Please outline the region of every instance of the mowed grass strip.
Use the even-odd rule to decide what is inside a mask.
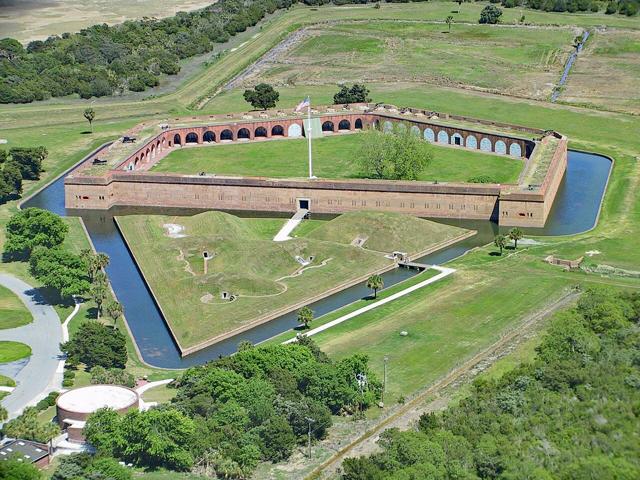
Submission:
[[[221,174],[281,178],[305,178],[308,174],[307,139],[278,140],[185,147],[174,150],[151,170],[158,172],[167,172],[191,174],[202,172]],[[474,177],[486,175],[498,183],[515,183],[524,165],[521,160],[505,156],[491,155],[461,148],[432,145],[433,160],[421,174],[418,180],[435,181],[465,182]],[[358,161],[365,136],[358,134],[330,135],[312,141],[314,173],[321,178],[362,178],[361,171]]]
[[[0,364],[3,363],[11,362],[25,358],[31,356],[31,348],[27,345],[19,342],[9,341],[0,341]]]
[[[15,294],[7,288],[0,286],[0,329],[4,329],[15,328],[30,323],[33,319],[27,308]]]

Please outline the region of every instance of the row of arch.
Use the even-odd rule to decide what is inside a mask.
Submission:
[[[334,122],[330,121],[326,121],[322,123],[322,132],[335,132],[335,126]],[[338,122],[338,131],[345,130],[351,130],[351,123],[348,119],[344,119]],[[358,118],[354,123],[354,129],[363,129],[363,124],[362,120]]]
[[[471,149],[480,149],[481,151],[494,152],[500,154],[508,154],[515,157],[522,157],[522,149],[519,143],[513,142],[507,147],[506,141],[498,140],[494,144],[488,137],[482,137],[478,142],[478,138],[472,134],[469,134],[465,137],[457,132],[451,135],[445,130],[440,130],[436,133],[432,128],[428,127],[421,131],[417,125],[410,126],[410,131],[417,136],[421,136],[427,141],[433,143],[438,143],[462,146]],[[383,125],[383,131],[388,132],[393,129],[393,123],[387,120]],[[404,124],[397,124],[402,128]]]

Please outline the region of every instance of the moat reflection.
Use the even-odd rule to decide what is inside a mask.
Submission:
[[[204,210],[118,207],[107,212],[65,210],[64,205],[64,175],[23,204],[23,208],[36,207],[47,209],[61,215],[82,217],[96,249],[108,254],[111,260],[107,272],[117,297],[124,307],[127,321],[143,359],[153,366],[167,368],[184,368],[234,353],[239,341],[246,340],[256,343],[297,326],[296,312],[288,314],[189,356],[182,358],[144,281],[113,220],[113,216],[143,214],[191,215]],[[595,225],[612,164],[608,158],[598,155],[574,151],[570,151],[567,172],[562,182],[545,228],[525,229],[526,234],[547,236],[576,234],[590,229]],[[441,222],[477,230],[477,235],[445,249],[419,259],[420,263],[441,264],[456,258],[471,249],[491,242],[499,229],[494,222],[447,219],[433,219]],[[359,284],[310,305],[318,317],[366,296],[370,293],[364,284]],[[399,268],[384,274],[384,284],[388,287],[415,275],[418,271]],[[260,215],[274,217],[272,213]]]

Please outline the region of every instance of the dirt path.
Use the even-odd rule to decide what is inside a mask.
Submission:
[[[448,397],[445,391],[450,387],[458,386],[468,382],[491,365],[497,360],[510,352],[518,345],[535,333],[535,328],[537,324],[557,311],[568,306],[578,298],[579,292],[571,291],[565,293],[559,298],[537,311],[528,315],[513,329],[505,334],[497,341],[468,360],[412,399],[394,413],[353,441],[338,451],[330,458],[312,472],[307,478],[328,478],[334,476],[338,471],[344,458],[371,454],[378,451],[377,441],[381,432],[386,429],[391,428],[409,429],[423,413],[443,409],[448,405]],[[435,396],[434,400],[428,401]]]

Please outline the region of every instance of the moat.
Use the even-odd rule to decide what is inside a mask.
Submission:
[[[124,307],[128,324],[143,359],[152,366],[166,368],[184,368],[233,353],[238,343],[244,339],[257,343],[297,326],[296,312],[288,314],[191,355],[182,358],[150,293],[133,259],[113,221],[113,216],[154,213],[189,215],[197,212],[192,210],[137,208],[114,208],[106,212],[66,210],[64,204],[64,175],[25,202],[22,207],[37,207],[46,209],[63,216],[78,216],[82,217],[95,248],[110,255],[110,264],[107,268],[108,275],[117,297]],[[610,159],[599,155],[574,151],[569,151],[567,170],[544,228],[529,228],[524,231],[531,235],[551,236],[576,234],[591,229],[596,223],[612,164]],[[436,219],[441,222],[477,230],[478,234],[459,243],[417,260],[422,263],[441,264],[459,256],[471,249],[491,242],[498,230],[497,224],[489,221],[478,221],[447,219]],[[362,283],[310,305],[318,317],[364,297],[371,293]],[[416,274],[414,270],[396,269],[383,275],[385,286],[389,287]]]

